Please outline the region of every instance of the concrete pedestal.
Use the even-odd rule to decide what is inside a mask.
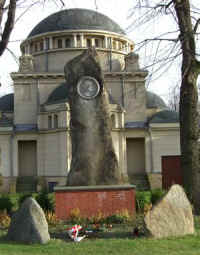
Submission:
[[[99,185],[97,186],[61,187],[54,187],[56,204],[56,208],[55,213],[58,218],[64,220],[68,219],[72,210],[78,208],[82,217],[89,217],[97,215],[100,211],[104,216],[109,216],[121,211],[127,209],[130,214],[131,215],[135,214],[135,185]]]

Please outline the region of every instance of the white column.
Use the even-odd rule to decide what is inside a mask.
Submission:
[[[80,34],[80,45],[81,43],[80,47],[85,47],[84,38],[83,34]]]
[[[77,39],[76,34],[73,34],[73,46],[76,47],[77,47]]]
[[[108,48],[108,39],[106,35],[104,38],[104,48]]]
[[[119,50],[119,41],[116,40],[116,50]]]
[[[62,48],[65,48],[65,38],[62,38]]]
[[[112,42],[113,44],[113,38],[111,37],[110,36],[109,41],[108,48],[111,49],[113,48]]]
[[[53,49],[53,38],[51,37],[49,37],[49,49]]]
[[[30,43],[28,43],[27,48],[27,50],[28,54],[32,54],[30,52]]]
[[[128,52],[129,52],[129,45],[127,41],[126,44],[125,48],[126,46],[125,51]]]
[[[43,49],[46,50],[47,49],[46,45],[46,41],[44,37],[43,40]]]
[[[95,39],[93,38],[91,38],[91,46],[95,46]]]
[[[28,52],[28,45],[25,45],[25,55],[26,55],[30,54]]]

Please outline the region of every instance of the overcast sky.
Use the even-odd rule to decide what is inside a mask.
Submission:
[[[153,24],[150,28],[145,31],[135,31],[127,30],[128,26],[133,22],[133,18],[128,18],[134,1],[132,0],[88,0],[63,0],[66,4],[65,8],[85,8],[95,10],[104,14],[108,16],[116,22],[127,32],[127,36],[134,41],[139,41],[145,39],[158,30],[164,27],[160,24]],[[53,13],[60,10],[60,6],[53,3],[49,3],[44,6],[45,7],[36,5],[34,6],[25,14],[17,21],[16,25],[11,37],[11,41],[9,45],[9,50],[10,48],[18,58],[21,54],[19,48],[20,44],[27,36],[30,32],[40,21],[48,16]],[[18,66],[15,59],[10,52],[6,51],[0,59],[0,81],[2,85],[0,89],[0,95],[10,93],[12,90],[12,82],[9,75],[10,72],[14,72],[18,70]],[[168,87],[172,82],[174,78],[174,73],[168,73],[168,75],[162,77],[156,82],[152,83],[149,89],[164,97],[168,96]],[[19,9],[17,13],[17,19],[24,10],[25,9]],[[170,22],[165,20],[164,26],[170,26]],[[56,0],[54,1],[60,2]]]

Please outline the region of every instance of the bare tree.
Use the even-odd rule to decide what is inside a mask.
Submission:
[[[48,5],[46,0],[34,0],[36,1],[30,0],[0,0],[0,55],[1,57],[8,45],[10,36],[13,29],[15,25],[15,21],[16,11],[18,7],[23,8],[24,8],[24,12],[22,14],[18,19],[26,12],[33,6],[37,4],[44,4]],[[59,2],[60,6],[64,6],[64,2],[61,0],[57,1],[55,0],[50,0],[54,2],[57,6]]]
[[[200,16],[200,8],[198,8],[198,1],[192,0],[154,0],[150,1],[146,0],[138,0],[134,10],[139,7],[140,15],[137,19],[133,21],[135,27],[148,24],[150,30],[151,29],[150,24],[154,20],[159,23],[159,19],[167,16],[168,22],[171,17],[174,27],[171,31],[164,32],[152,38],[147,39],[136,45],[138,49],[153,43],[157,43],[153,60],[149,66],[156,66],[153,71],[157,71],[160,75],[179,58],[181,62],[180,103],[179,107],[180,117],[180,132],[181,154],[181,164],[183,175],[183,184],[186,191],[194,205],[196,213],[199,213],[200,203],[199,193],[200,191],[200,173],[199,150],[199,146],[198,142],[199,136],[199,117],[197,109],[198,98],[197,79],[200,72],[199,51],[198,47]]]

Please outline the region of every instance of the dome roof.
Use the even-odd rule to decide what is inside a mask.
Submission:
[[[46,103],[48,104],[52,104],[61,102],[65,102],[68,101],[67,95],[68,93],[66,84],[64,82],[60,84],[57,88],[53,90],[51,94],[49,96]]]
[[[62,82],[64,83],[62,83],[56,88],[55,88],[49,96],[46,102],[46,104],[54,104],[58,103],[67,102],[68,100],[68,96],[67,98],[68,92],[68,88],[66,84],[66,83]],[[109,92],[109,103],[112,104],[117,104],[117,103],[110,94]]]
[[[175,123],[179,122],[179,114],[177,112],[168,110],[164,110],[164,111],[157,112],[157,113],[153,115],[149,122],[152,123]]]
[[[68,9],[60,11],[49,16],[43,20],[37,25],[36,25],[28,36],[29,37],[30,37],[44,33],[57,31],[68,30],[82,30],[80,29],[89,30],[101,30],[118,33],[121,34],[125,34],[125,33],[120,27],[120,26],[108,17],[102,14],[92,10],[85,9],[81,9],[75,8],[77,9]]]
[[[9,111],[13,112],[14,110],[14,94],[12,93],[1,97],[0,100],[0,111],[6,112],[4,111]]]
[[[152,92],[146,91],[146,106],[148,109],[151,108],[166,109],[167,107],[164,101],[161,97],[156,94]]]

